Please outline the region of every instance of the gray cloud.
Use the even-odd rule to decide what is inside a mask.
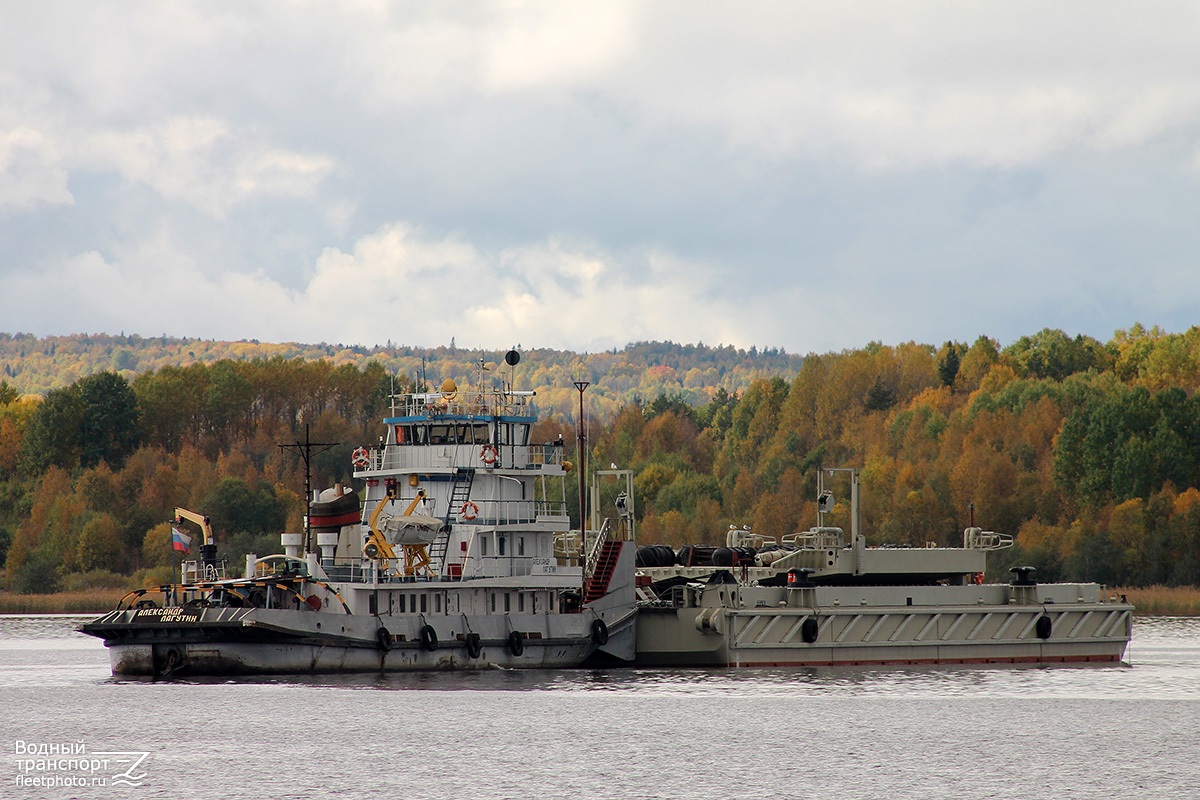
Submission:
[[[1200,292],[1195,225],[1200,174],[1200,13],[1190,4],[891,4],[474,4],[179,4],[141,6],[100,3],[25,5],[0,35],[0,328],[45,333],[119,330],[210,337],[374,342],[524,344],[596,349],[647,338],[821,350],[882,341],[972,339],[983,332],[1006,340],[1050,326],[1106,337],[1136,320],[1178,330],[1193,324]]]

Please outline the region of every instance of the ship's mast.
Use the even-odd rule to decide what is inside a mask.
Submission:
[[[582,534],[586,529],[586,438],[584,424],[584,390],[591,384],[587,380],[578,380],[573,382],[579,393],[579,413],[577,424],[578,457],[579,463],[579,500],[580,528]]]
[[[311,541],[311,527],[310,523],[312,498],[311,483],[311,462],[313,456],[338,445],[341,443],[329,443],[311,442],[309,424],[305,423],[305,435],[303,443],[298,440],[294,443],[277,445],[282,449],[295,451],[301,456],[305,471],[305,497],[306,501],[304,519],[304,555],[314,551],[314,545]]]
[[[580,564],[583,576],[587,576],[587,540],[586,531],[587,527],[586,504],[586,440],[584,424],[584,391],[591,384],[587,380],[577,380],[573,382],[579,393],[579,414],[577,422],[578,449],[579,489],[580,559]]]
[[[818,527],[823,527],[825,523],[825,514],[833,510],[834,504],[834,497],[832,492],[824,488],[824,479],[826,472],[831,476],[837,473],[848,473],[851,481],[851,517],[850,521],[852,541],[856,541],[861,532],[860,485],[859,468],[820,468],[817,474]]]

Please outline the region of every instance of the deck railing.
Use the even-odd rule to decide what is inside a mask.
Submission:
[[[181,563],[181,583],[191,583],[222,580],[227,578],[227,560],[222,560],[213,564],[204,565],[199,560],[188,560]]]
[[[368,451],[367,464],[357,469],[361,472],[380,470],[396,470],[404,468],[425,468],[432,469],[493,467],[499,469],[535,469],[545,466],[562,466],[564,449],[553,443],[526,445],[497,445],[495,453],[488,455],[496,460],[492,463],[485,462],[481,453],[483,445],[470,443],[461,444],[391,445],[384,448],[372,448]]]
[[[534,411],[533,392],[483,392],[459,391],[451,394],[444,394],[438,392],[397,396],[393,412],[398,416],[422,416],[435,417],[448,415],[459,416],[527,416]]]
[[[790,545],[804,550],[815,549],[842,549],[845,545],[845,535],[843,529],[826,527],[812,529],[808,531],[783,535],[781,541],[785,546]]]

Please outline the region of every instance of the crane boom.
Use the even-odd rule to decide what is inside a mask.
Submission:
[[[202,515],[184,508],[176,507],[174,510],[176,524],[180,523],[184,520],[190,521],[198,525],[201,529],[204,539],[204,544],[209,545],[214,545],[214,536],[209,516]]]

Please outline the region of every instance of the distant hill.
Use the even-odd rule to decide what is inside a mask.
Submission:
[[[0,378],[22,394],[42,394],[98,372],[115,371],[131,380],[139,374],[170,366],[184,367],[197,362],[208,364],[223,360],[276,359],[327,360],[336,366],[376,361],[392,374],[422,378],[435,385],[447,378],[469,383],[477,378],[481,358],[488,372],[507,371],[502,352],[470,350],[451,346],[424,348],[391,345],[371,348],[338,344],[265,343],[256,340],[228,341],[130,335],[86,334],[42,337],[21,333],[0,333]],[[593,384],[586,392],[590,412],[606,414],[634,400],[651,400],[660,395],[678,396],[694,405],[707,404],[721,388],[731,393],[743,390],[756,378],[794,375],[804,359],[776,348],[744,350],[732,347],[667,342],[637,342],[618,350],[590,353],[548,349],[520,349],[522,358],[512,375],[517,388],[537,389],[541,407],[566,415],[578,397],[571,381],[584,378]]]

